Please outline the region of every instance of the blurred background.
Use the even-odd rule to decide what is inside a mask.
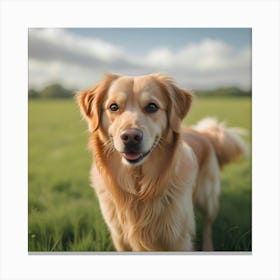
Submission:
[[[251,29],[241,28],[151,28],[147,29],[137,28],[31,28],[28,33],[29,85],[28,95],[29,103],[28,207],[28,237],[29,251],[114,251],[111,239],[100,212],[98,202],[89,182],[89,173],[92,157],[87,148],[87,125],[81,118],[78,107],[73,97],[76,91],[94,86],[105,73],[111,72],[124,75],[143,75],[156,72],[162,72],[172,77],[180,87],[194,90],[196,98],[192,108],[184,122],[189,126],[205,116],[214,116],[232,126],[240,126],[247,130],[246,140],[250,146],[251,138]],[[251,251],[251,157],[226,167],[222,174],[221,212],[214,226],[214,241],[216,250],[225,251]],[[201,248],[201,217],[197,214],[197,250]]]
[[[59,84],[69,90],[74,90],[91,87],[107,72],[112,72],[124,75],[144,75],[148,73],[163,72],[171,76],[182,86],[190,89],[199,90],[235,87],[241,90],[250,91],[251,87],[251,29],[173,29],[140,29],[128,28],[120,29],[57,29],[29,29],[29,88],[39,91],[52,84]]]

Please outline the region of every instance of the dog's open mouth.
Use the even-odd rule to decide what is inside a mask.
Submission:
[[[137,163],[141,161],[145,157],[149,154],[150,151],[147,151],[149,152],[142,154],[144,153],[138,152],[123,152],[122,155],[129,163]]]

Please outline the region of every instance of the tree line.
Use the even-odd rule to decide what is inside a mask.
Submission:
[[[62,85],[58,84],[47,85],[43,90],[37,91],[33,89],[29,89],[28,92],[28,96],[30,99],[41,98],[71,98],[74,96],[75,92],[74,90],[70,90],[63,87]],[[229,97],[233,96],[240,97],[251,97],[251,92],[250,90],[246,91],[239,89],[241,88],[233,87],[229,87],[227,88],[220,88],[209,90],[200,90],[194,91],[195,95],[205,97]]]
[[[199,90],[195,91],[195,93],[197,96],[221,97],[251,97],[252,93],[251,90],[246,90],[246,91],[236,87],[229,87],[225,88],[220,88],[208,90]]]
[[[28,97],[32,99],[39,98],[71,98],[73,97],[75,93],[74,90],[70,90],[63,87],[62,85],[58,84],[47,85],[43,90],[38,91],[32,88],[28,90]]]

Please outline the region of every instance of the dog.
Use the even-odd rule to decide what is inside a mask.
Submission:
[[[94,156],[94,163],[91,170],[91,180],[99,201],[103,216],[109,228],[116,251],[194,251],[195,231],[195,222],[194,207],[200,209],[203,216],[203,251],[213,251],[212,232],[212,225],[218,213],[220,188],[220,173],[221,167],[247,153],[247,147],[241,136],[240,129],[229,128],[211,118],[204,119],[191,128],[183,127],[182,122],[190,109],[193,97],[192,93],[177,86],[172,79],[162,74],[153,74],[135,77],[107,74],[100,83],[91,89],[78,92],[77,99],[82,115],[88,123],[90,137],[89,146]]]

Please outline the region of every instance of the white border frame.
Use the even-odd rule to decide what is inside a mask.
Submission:
[[[280,279],[279,265],[280,261],[279,254],[279,209],[279,80],[279,1],[209,1],[112,1],[20,1],[1,1],[1,100],[1,168],[0,219],[1,223],[0,248],[0,279],[7,279],[157,279]],[[27,123],[27,35],[29,27],[240,27],[253,28],[253,246],[252,255],[123,255],[28,255],[27,239],[27,140],[28,134]]]

